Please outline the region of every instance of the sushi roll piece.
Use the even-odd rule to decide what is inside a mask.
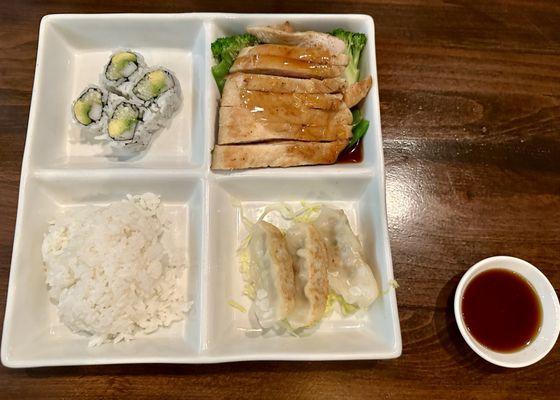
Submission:
[[[105,113],[105,109],[107,105],[108,97],[107,91],[95,85],[90,85],[82,92],[74,102],[72,106],[72,114],[74,119],[81,127],[96,131],[100,131],[102,130],[107,117]]]
[[[100,140],[108,140],[114,151],[118,153],[124,151],[125,153],[142,151],[150,142],[153,135],[153,131],[149,130],[143,120],[146,110],[143,106],[138,105],[133,102],[116,95],[111,95],[109,99],[108,112],[108,119],[104,130],[103,135],[96,137]]]
[[[105,67],[101,76],[101,83],[110,91],[121,96],[128,97],[132,84],[138,77],[142,75],[145,70],[146,66],[144,59],[139,53],[128,50],[119,50],[112,54],[109,61]]]
[[[146,107],[146,112],[144,116],[144,122],[147,129],[154,131],[166,126],[169,121],[181,103],[181,98],[179,82],[171,71],[160,67],[149,70],[133,85],[131,98],[133,101]]]
[[[107,135],[114,141],[120,142],[133,141],[137,127],[141,121],[141,112],[138,106],[127,101],[121,101],[114,109],[107,123]]]

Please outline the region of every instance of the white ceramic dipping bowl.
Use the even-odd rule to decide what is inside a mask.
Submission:
[[[543,358],[553,347],[559,335],[560,329],[560,307],[558,298],[552,285],[542,272],[528,262],[514,257],[504,256],[496,256],[482,260],[470,268],[463,276],[457,287],[454,300],[454,310],[456,322],[463,337],[470,347],[480,356],[491,363],[502,367],[515,368],[524,367],[535,363]],[[542,324],[538,335],[529,345],[518,351],[510,353],[502,353],[491,350],[477,342],[471,335],[464,322],[462,311],[462,301],[464,290],[473,278],[480,273],[495,268],[506,269],[517,273],[526,279],[534,288],[540,300],[542,308]]]

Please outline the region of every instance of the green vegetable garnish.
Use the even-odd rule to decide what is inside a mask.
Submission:
[[[360,73],[359,68],[359,63],[363,49],[365,46],[367,39],[365,34],[346,31],[344,29],[338,28],[333,31],[331,35],[335,36],[344,41],[346,45],[346,53],[349,57],[349,61],[345,71],[345,77],[348,84],[352,84],[358,81]]]
[[[359,140],[363,138],[367,131],[369,127],[369,121],[363,118],[362,112],[358,109],[355,109],[352,113],[353,118],[352,125],[352,138],[349,143],[347,147],[350,148],[357,144]]]
[[[352,112],[352,127],[354,127],[363,119],[362,115],[361,110],[356,108]]]
[[[213,76],[221,93],[225,83],[225,79],[240,50],[246,47],[255,45],[259,43],[257,38],[250,34],[244,34],[216,39],[211,45],[212,56],[216,59],[217,64],[211,68]]]

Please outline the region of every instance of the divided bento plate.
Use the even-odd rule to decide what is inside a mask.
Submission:
[[[44,17],[41,23],[36,71],[21,180],[18,211],[1,351],[2,363],[9,367],[126,363],[206,363],[252,360],[310,360],[383,359],[399,357],[402,347],[395,292],[391,284],[393,276],[386,217],[384,170],[376,70],[373,19],[364,15],[240,14],[183,14],[52,15]],[[362,108],[371,125],[364,141],[364,159],[361,163],[227,172],[210,171],[210,153],[214,143],[219,94],[210,71],[213,62],[209,45],[218,37],[244,32],[247,25],[280,23],[287,19],[298,29],[328,32],[340,28],[367,34],[368,41],[361,60],[361,74],[372,74],[374,85]],[[177,222],[177,237],[184,241],[188,254],[187,298],[194,304],[184,321],[128,342],[88,347],[88,338],[71,332],[59,321],[55,306],[49,301],[41,255],[41,244],[50,220],[65,209],[90,204],[104,204],[144,192],[160,194],[164,208],[173,213]],[[255,218],[264,206],[280,202],[299,204],[302,200],[336,206],[345,210],[353,229],[359,236],[382,293],[367,312],[358,316],[326,318],[311,336],[250,337],[246,332],[248,316],[227,304],[231,299],[243,304],[242,281],[236,259],[236,249],[246,233],[241,220],[239,203],[248,217]],[[160,133],[144,156],[124,162],[112,159],[100,149],[81,141],[79,131],[72,123],[69,109],[73,99],[87,83],[97,81],[99,70],[113,49],[129,48],[139,50],[152,65],[165,65],[175,72],[183,92],[182,105],[171,125]]]

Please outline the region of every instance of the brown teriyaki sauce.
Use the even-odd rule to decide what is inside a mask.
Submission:
[[[363,145],[360,139],[354,146],[345,148],[339,155],[337,161],[339,163],[358,163],[363,161]]]
[[[508,353],[520,350],[532,342],[540,330],[542,319],[542,307],[539,299],[534,289],[528,281],[517,273],[504,269],[497,268],[485,271],[475,276],[465,288],[462,299],[462,314],[463,320],[472,337],[482,345],[497,352]]]

